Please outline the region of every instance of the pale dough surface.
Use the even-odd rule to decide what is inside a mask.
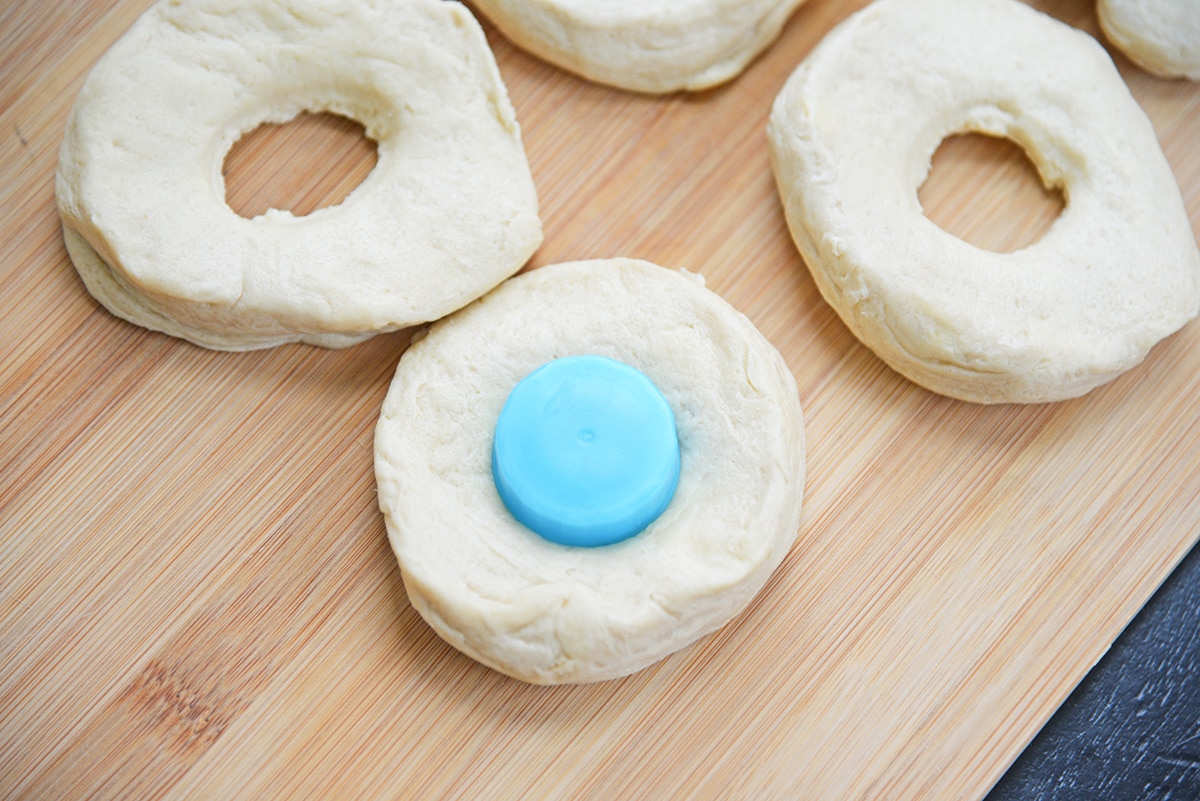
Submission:
[[[1041,402],[1080,395],[1139,363],[1153,345],[1195,316],[1200,305],[1200,258],[1179,189],[1149,122],[1097,41],[1015,0],[879,0],[840,24],[807,57],[777,97],[768,127],[772,161],[793,237],[823,294],[859,339],[900,373],[936,392],[977,402]],[[923,215],[917,193],[929,170],[932,155],[944,137],[964,130],[1008,138],[1023,147],[1048,185],[1062,188],[1067,207],[1043,239],[1018,252],[1002,254],[979,249],[943,231]]]
[[[474,5],[514,43],[540,58],[596,82],[647,93],[705,89],[731,80],[743,71],[750,61],[777,38],[787,18],[805,0],[475,0]]]
[[[420,614],[445,640],[470,656],[506,674],[537,684],[580,683],[619,677],[645,667],[732,620],[749,603],[788,552],[798,533],[804,478],[803,424],[795,380],[779,354],[750,322],[692,275],[625,258],[551,265],[512,279],[479,301],[435,324],[402,358],[376,428],[375,461],[379,501],[409,597]],[[640,534],[609,547],[577,548],[553,544],[520,525],[506,510],[493,484],[490,457],[494,426],[510,390],[529,373],[554,358],[585,354],[608,356],[639,369],[661,390],[674,412],[681,450],[681,473],[677,491],[665,513]]]
[[[1147,71],[1165,77],[1184,77],[1200,82],[1200,0],[1098,0],[1097,11],[1099,22],[1106,36],[1132,60]]]
[[[537,199],[513,109],[480,26],[460,3],[429,0],[337,2],[333,0],[160,0],[136,21],[89,73],[70,115],[59,157],[56,193],[69,251],[90,291],[118,317],[213,348],[244,349],[297,341],[343,346],[383,331],[435,319],[470,302],[518,270],[542,241]],[[225,155],[239,136],[265,122],[284,122],[304,110],[333,112],[358,120],[377,145],[377,167],[342,203],[299,218],[278,209],[251,220],[239,216],[225,204],[222,168]]]

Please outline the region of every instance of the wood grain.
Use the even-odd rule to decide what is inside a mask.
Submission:
[[[1200,674],[1200,628],[1195,624],[1200,606],[1200,548],[1193,547],[1106,653],[991,790],[985,801],[1027,801],[1038,798],[1097,798],[1159,800],[1200,796],[1200,760],[1196,756],[1196,721],[1200,720],[1200,693],[1195,692],[1195,677]]]
[[[531,688],[483,668],[442,643],[408,606],[375,503],[371,456],[374,419],[409,332],[386,335],[341,352],[294,346],[247,354],[214,353],[119,322],[90,299],[70,266],[54,210],[53,177],[64,118],[87,70],[150,0],[15,1],[0,7],[0,682],[0,795],[9,798],[980,798],[1200,534],[1200,328],[1195,323],[1156,347],[1145,363],[1087,397],[1057,405],[981,407],[934,396],[897,376],[854,340],[819,296],[788,236],[767,160],[764,127],[771,102],[788,75],[823,34],[865,0],[811,0],[796,13],[779,41],[732,85],[692,96],[644,97],[589,84],[538,62],[486,28],[519,117],[540,197],[547,240],[530,265],[623,254],[698,271],[780,348],[798,380],[810,448],[806,509],[797,545],[754,605],[724,630],[630,678],[585,687]],[[944,144],[921,196],[929,217],[958,235],[999,251],[1036,239],[1059,209],[1015,148],[969,136]],[[246,214],[265,204],[308,209],[337,202],[370,168],[374,151],[351,124],[320,116],[248,136],[225,163],[231,199]],[[1200,85],[1152,78],[1113,56],[1155,126],[1181,186],[1194,230],[1200,230]],[[1094,12],[1086,0],[1039,0],[1032,4],[1096,35]]]

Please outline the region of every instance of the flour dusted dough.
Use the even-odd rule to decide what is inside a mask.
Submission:
[[[300,340],[328,346],[348,345],[380,332],[437,318],[470,302],[518,270],[542,241],[536,195],[512,106],[480,27],[463,5],[439,0],[162,0],[147,11],[92,69],[70,114],[60,154],[56,191],[68,249],[90,292],[118,317],[213,348],[241,350]],[[251,220],[240,217],[224,203],[223,160],[233,141],[264,122],[284,122],[304,110],[333,112],[358,120],[377,145],[377,167],[342,203],[299,218],[278,209]]]
[[[748,320],[692,276],[626,258],[551,265],[512,279],[479,301],[435,324],[402,358],[377,425],[375,447],[379,501],[411,602],[428,623],[453,646],[499,671],[533,683],[580,683],[617,677],[638,670],[725,624],[745,607],[787,553],[798,532],[804,476],[803,426],[795,382],[781,357]],[[640,535],[602,548],[576,548],[553,544],[520,525],[506,510],[492,482],[490,455],[494,426],[510,390],[529,373],[554,358],[591,353],[620,360],[642,371],[663,393],[674,413],[681,447],[681,474],[677,491],[665,513]]]
[[[1194,81],[1200,81],[1200,3],[1195,0],[1098,0],[1097,7],[1098,18],[1105,35],[1132,60],[1147,71],[1165,77],[1186,77]]]
[[[596,82],[647,93],[664,93],[682,89],[701,90],[727,81],[741,73],[751,60],[777,38],[787,18],[805,0],[475,0],[475,5],[513,42],[540,58]]]
[[[878,0],[834,29],[789,79],[774,105],[768,129],[772,159],[792,235],[824,296],[858,337],[898,372],[936,392],[977,402],[1038,402],[1078,396],[1140,362],[1152,346],[1196,315],[1200,303],[1200,258],[1177,185],[1149,123],[1105,53],[1092,38],[1014,0]],[[964,130],[1009,138],[1023,147],[1048,185],[1062,188],[1067,207],[1040,242],[1004,255],[979,249],[941,230],[923,215],[916,193],[943,138]]]

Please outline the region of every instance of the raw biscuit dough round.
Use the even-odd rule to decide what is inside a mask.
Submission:
[[[375,462],[379,501],[410,600],[425,620],[449,643],[482,663],[516,678],[539,684],[578,683],[609,679],[637,671],[727,623],[748,604],[792,546],[798,532],[804,477],[803,423],[795,381],[779,354],[752,324],[694,276],[626,258],[550,265],[513,278],[477,302],[439,322],[402,357],[376,429]],[[494,427],[510,390],[529,373],[554,358],[586,354],[608,356],[640,369],[663,393],[674,413],[682,453],[678,490],[662,516],[633,538],[597,549],[557,545],[524,528],[508,513],[493,484],[490,456]]]
[[[896,370],[933,391],[975,402],[1041,402],[1081,395],[1140,362],[1152,346],[1196,315],[1200,303],[1200,258],[1177,184],[1149,122],[1097,41],[1015,0],[879,0],[841,23],[808,56],[777,97],[768,127],[772,161],[791,232],[821,292],[859,339]],[[917,192],[944,137],[964,130],[1007,138],[1023,146],[1047,185],[1062,188],[1067,207],[1040,242],[1005,255],[979,249],[943,231],[922,214]]]
[[[649,93],[705,89],[731,80],[777,38],[788,17],[805,0],[475,0],[474,5],[495,24],[508,39],[541,59],[593,81],[625,89]]]
[[[463,5],[439,0],[286,0],[161,0],[140,17],[90,72],[71,111],[60,153],[56,190],[68,250],[90,292],[120,318],[213,348],[243,350],[299,340],[327,346],[348,345],[380,332],[435,319],[470,302],[518,270],[542,241],[536,194],[513,109],[480,26]],[[299,218],[277,209],[250,220],[239,216],[224,202],[224,155],[242,134],[266,122],[285,122],[304,110],[340,114],[359,121],[377,145],[376,168],[342,203]]]
[[[1147,71],[1165,77],[1184,77],[1200,82],[1200,4],[1193,0],[1098,0],[1097,13],[1101,27],[1108,39],[1133,61]]]

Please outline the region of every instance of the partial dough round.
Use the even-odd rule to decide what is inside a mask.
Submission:
[[[331,346],[347,345],[380,332],[435,319],[470,302],[518,270],[542,241],[536,195],[513,109],[481,29],[463,5],[439,0],[359,0],[162,0],[147,11],[92,69],[70,114],[60,154],[56,191],[68,248],[88,288],[114,315],[213,348],[241,350],[300,340]],[[239,136],[265,122],[284,122],[304,110],[332,112],[356,119],[377,143],[377,167],[341,204],[299,218],[277,209],[251,220],[238,216],[224,201],[224,156]]]
[[[501,672],[536,684],[579,683],[618,677],[640,669],[727,623],[747,605],[792,546],[799,528],[804,475],[803,425],[795,381],[779,354],[747,319],[691,275],[632,260],[612,259],[548,266],[514,278],[472,305],[439,322],[402,357],[376,429],[375,462],[379,501],[410,599],[427,622],[454,647]],[[554,358],[584,354],[608,356],[637,368],[657,386],[672,407],[680,440],[681,470],[677,491],[666,511],[643,532],[618,544],[580,549],[552,543],[520,525],[505,509],[492,481],[490,455],[494,426],[509,392],[527,374]]]
[[[729,81],[743,71],[750,61],[777,38],[787,18],[805,0],[475,0],[474,5],[497,25],[507,38],[536,56],[569,71],[596,82],[647,93],[664,93],[682,89],[701,90]]]
[[[1148,72],[1165,77],[1186,77],[1194,81],[1200,81],[1200,4],[1193,0],[1098,0],[1097,11],[1100,24],[1106,36],[1128,57]]]
[[[1096,40],[1014,0],[879,0],[832,30],[791,77],[775,102],[768,128],[772,159],[791,232],[822,293],[858,338],[897,371],[935,392],[975,402],[1041,402],[1081,395],[1140,362],[1153,345],[1195,316],[1200,305],[1200,258],[1178,187],[1150,124]],[[1042,240],[1007,255],[979,249],[943,231],[923,215],[916,193],[943,138],[965,130],[1007,138],[1023,146],[1047,185],[1062,188],[1067,207]]]

